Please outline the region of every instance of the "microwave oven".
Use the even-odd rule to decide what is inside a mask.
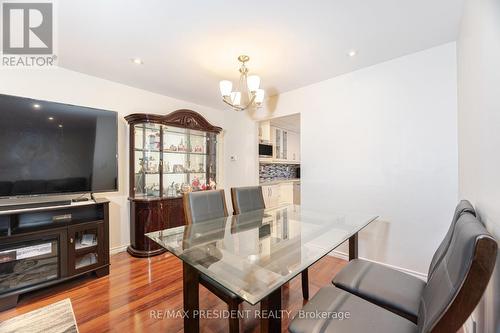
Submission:
[[[259,157],[264,158],[272,158],[273,156],[273,145],[269,144],[261,143],[259,145]]]

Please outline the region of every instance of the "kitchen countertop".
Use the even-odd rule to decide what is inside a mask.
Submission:
[[[270,185],[274,185],[284,183],[296,183],[300,184],[300,178],[295,178],[297,179],[280,179],[265,181],[261,181],[260,184],[261,186]]]

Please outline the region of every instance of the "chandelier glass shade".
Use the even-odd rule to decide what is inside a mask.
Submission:
[[[219,86],[223,101],[237,111],[242,111],[251,108],[258,108],[262,106],[265,94],[264,90],[259,88],[260,84],[260,77],[256,75],[248,75],[248,69],[245,64],[251,59],[245,55],[240,55],[237,60],[241,63],[239,71],[240,73],[240,77],[235,90],[233,90],[233,85],[231,81],[226,80],[220,81]]]

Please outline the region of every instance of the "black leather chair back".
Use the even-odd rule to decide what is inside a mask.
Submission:
[[[419,332],[456,332],[462,326],[478,304],[486,288],[495,264],[498,246],[496,241],[488,232],[480,221],[471,214],[462,214],[456,223],[449,246],[443,257],[437,264],[424,289],[420,303],[418,319]]]
[[[261,186],[254,186],[250,187],[231,188],[231,196],[235,215],[247,212],[256,210],[265,209],[265,205]]]
[[[184,194],[184,209],[186,221],[189,224],[202,222],[228,216],[228,214],[225,199],[224,190],[214,190],[210,191],[204,191],[192,192]]]
[[[450,226],[443,240],[440,244],[437,250],[434,254],[428,271],[428,279],[432,276],[433,272],[444,256],[451,242],[452,236],[455,229],[456,223],[462,214],[469,213],[476,217],[476,213],[471,203],[467,200],[460,201],[455,210],[453,218]]]

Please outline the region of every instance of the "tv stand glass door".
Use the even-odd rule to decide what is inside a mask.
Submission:
[[[35,285],[53,280],[57,280],[60,276],[59,243],[59,238],[57,234],[35,239],[15,241],[0,245],[0,294],[14,290]]]
[[[104,256],[103,253],[104,231],[104,224],[101,220],[100,222],[90,222],[68,227],[68,238],[69,242],[68,253],[69,265],[68,269],[69,275],[72,275],[82,273],[103,265]]]

